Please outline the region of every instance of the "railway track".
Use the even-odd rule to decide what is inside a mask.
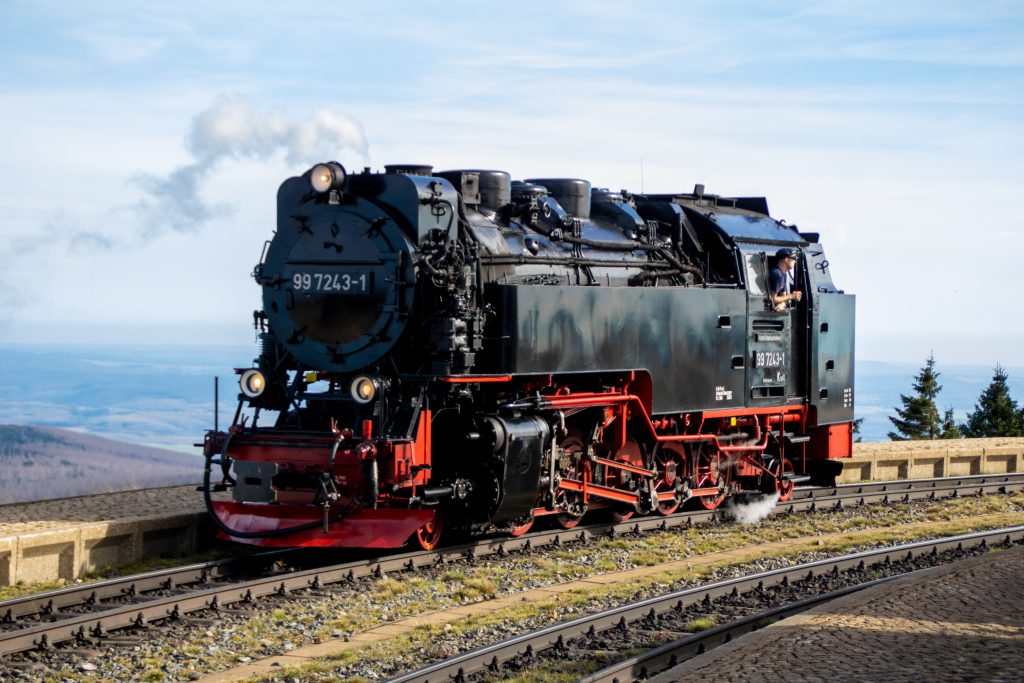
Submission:
[[[765,596],[776,591],[784,603],[697,634],[684,636],[639,655],[629,657],[581,679],[581,683],[607,683],[646,680],[669,668],[775,620],[788,617],[850,593],[918,571],[913,559],[937,560],[941,554],[955,555],[992,545],[1024,544],[1024,526],[1020,526],[892,547],[803,564],[700,586],[581,617],[463,654],[393,678],[390,683],[425,683],[465,681],[477,674],[497,675],[534,666],[543,658],[587,657],[589,653],[618,648],[624,653],[636,647],[638,633],[678,631],[696,606],[696,613],[704,613],[716,602],[756,594],[754,604],[765,601]],[[849,584],[821,594],[819,585],[845,582]],[[794,601],[786,599],[803,586],[808,596]],[[878,579],[863,580],[873,569],[886,574]],[[911,566],[910,571],[902,571],[901,563]]]
[[[109,640],[120,631],[144,629],[151,624],[189,618],[198,613],[252,608],[260,600],[286,597],[299,591],[315,591],[326,586],[468,559],[557,546],[620,534],[655,532],[729,518],[729,510],[684,512],[665,517],[646,517],[619,523],[596,524],[571,530],[542,531],[516,538],[506,537],[483,539],[473,543],[427,552],[420,551],[363,559],[330,566],[253,577],[253,563],[264,564],[288,558],[287,552],[218,561],[136,575],[0,602],[0,657],[33,650],[88,648]],[[875,503],[944,498],[1024,490],[1024,475],[986,475],[960,478],[880,482],[798,490],[791,501],[776,505],[771,514],[784,514]]]

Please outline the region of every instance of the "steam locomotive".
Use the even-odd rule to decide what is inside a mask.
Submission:
[[[351,174],[333,161],[285,181],[278,191],[277,229],[253,271],[264,301],[253,317],[260,349],[252,367],[239,369],[240,399],[231,426],[206,433],[204,497],[222,537],[254,545],[389,548],[412,542],[433,549],[444,531],[522,534],[540,519],[569,529],[599,509],[621,520],[636,514],[670,514],[685,503],[714,510],[733,492],[759,490],[789,498],[796,483],[832,483],[852,449],[854,298],[835,287],[819,237],[770,217],[765,198],[714,196],[698,184],[690,194],[642,194],[594,188],[585,179],[539,178],[513,182],[509,173],[491,170],[434,171],[430,166],[397,165]],[[780,247],[798,255],[791,286],[805,294],[795,306],[776,311],[768,291],[769,270]]]

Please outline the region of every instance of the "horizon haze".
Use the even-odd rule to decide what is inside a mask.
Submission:
[[[220,421],[222,430],[229,422],[237,404],[238,384],[232,368],[248,367],[256,352],[256,346],[182,346],[22,345],[0,344],[0,424],[62,427],[114,439],[199,455],[195,446],[214,422],[213,378],[220,377]],[[926,361],[911,363],[857,361],[854,394],[855,418],[863,418],[860,436],[866,441],[885,440],[893,427],[889,419],[902,394],[913,394],[912,383]],[[942,390],[936,401],[941,412],[952,406],[958,423],[963,422],[992,378],[993,366],[948,364],[938,357],[936,365]],[[1011,398],[1024,405],[1024,366],[1005,366]]]

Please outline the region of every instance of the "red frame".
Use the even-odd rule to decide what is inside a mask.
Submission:
[[[339,499],[328,507],[329,529],[315,528],[290,534],[249,540],[221,534],[232,540],[264,546],[400,547],[423,526],[439,522],[434,509],[411,505],[419,488],[427,484],[432,463],[432,411],[421,411],[414,438],[408,441],[375,440],[367,433],[354,437],[350,430],[334,431],[334,436],[298,435],[268,432],[247,433],[235,427],[225,445],[220,434],[209,437],[210,448],[225,449],[232,459],[282,462],[297,470],[322,468],[335,444],[335,483],[342,488],[349,480],[362,482],[361,467],[364,459],[376,457],[383,492],[374,504],[344,514],[350,499]],[[729,466],[738,477],[760,477],[767,472],[759,456],[768,448],[771,430],[782,425],[793,425],[794,431],[811,437],[810,447],[800,447],[797,457],[785,456],[804,472],[809,459],[848,458],[852,453],[852,423],[815,426],[805,404],[748,409],[696,411],[678,416],[651,417],[650,379],[644,372],[621,376],[620,387],[598,392],[573,392],[571,386],[555,384],[554,376],[523,378],[521,389],[543,389],[536,408],[554,411],[573,411],[602,406],[605,411],[598,438],[613,454],[627,445],[630,421],[639,419],[644,438],[653,443],[707,443],[714,453],[734,455]],[[215,500],[214,511],[227,527],[241,532],[259,532],[310,523],[323,518],[323,508],[280,492],[278,505]],[[609,457],[596,457],[584,462],[578,479],[560,479],[559,489],[583,495],[585,505],[627,507],[639,505],[641,494],[592,482],[594,464],[645,477],[657,477],[659,472]],[[444,383],[511,383],[513,375],[475,375],[438,378]],[[719,438],[724,430],[734,427],[750,428],[755,444],[730,445]],[[691,489],[690,496],[712,498],[721,494],[719,487]],[[657,492],[657,502],[667,503],[675,499],[675,490]],[[560,512],[537,508],[532,515],[541,516]],[[697,472],[683,472],[676,476],[689,476]]]

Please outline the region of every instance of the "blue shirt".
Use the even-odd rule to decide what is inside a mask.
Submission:
[[[769,285],[771,293],[777,295],[787,293],[788,275],[779,268],[775,267],[770,270]]]

